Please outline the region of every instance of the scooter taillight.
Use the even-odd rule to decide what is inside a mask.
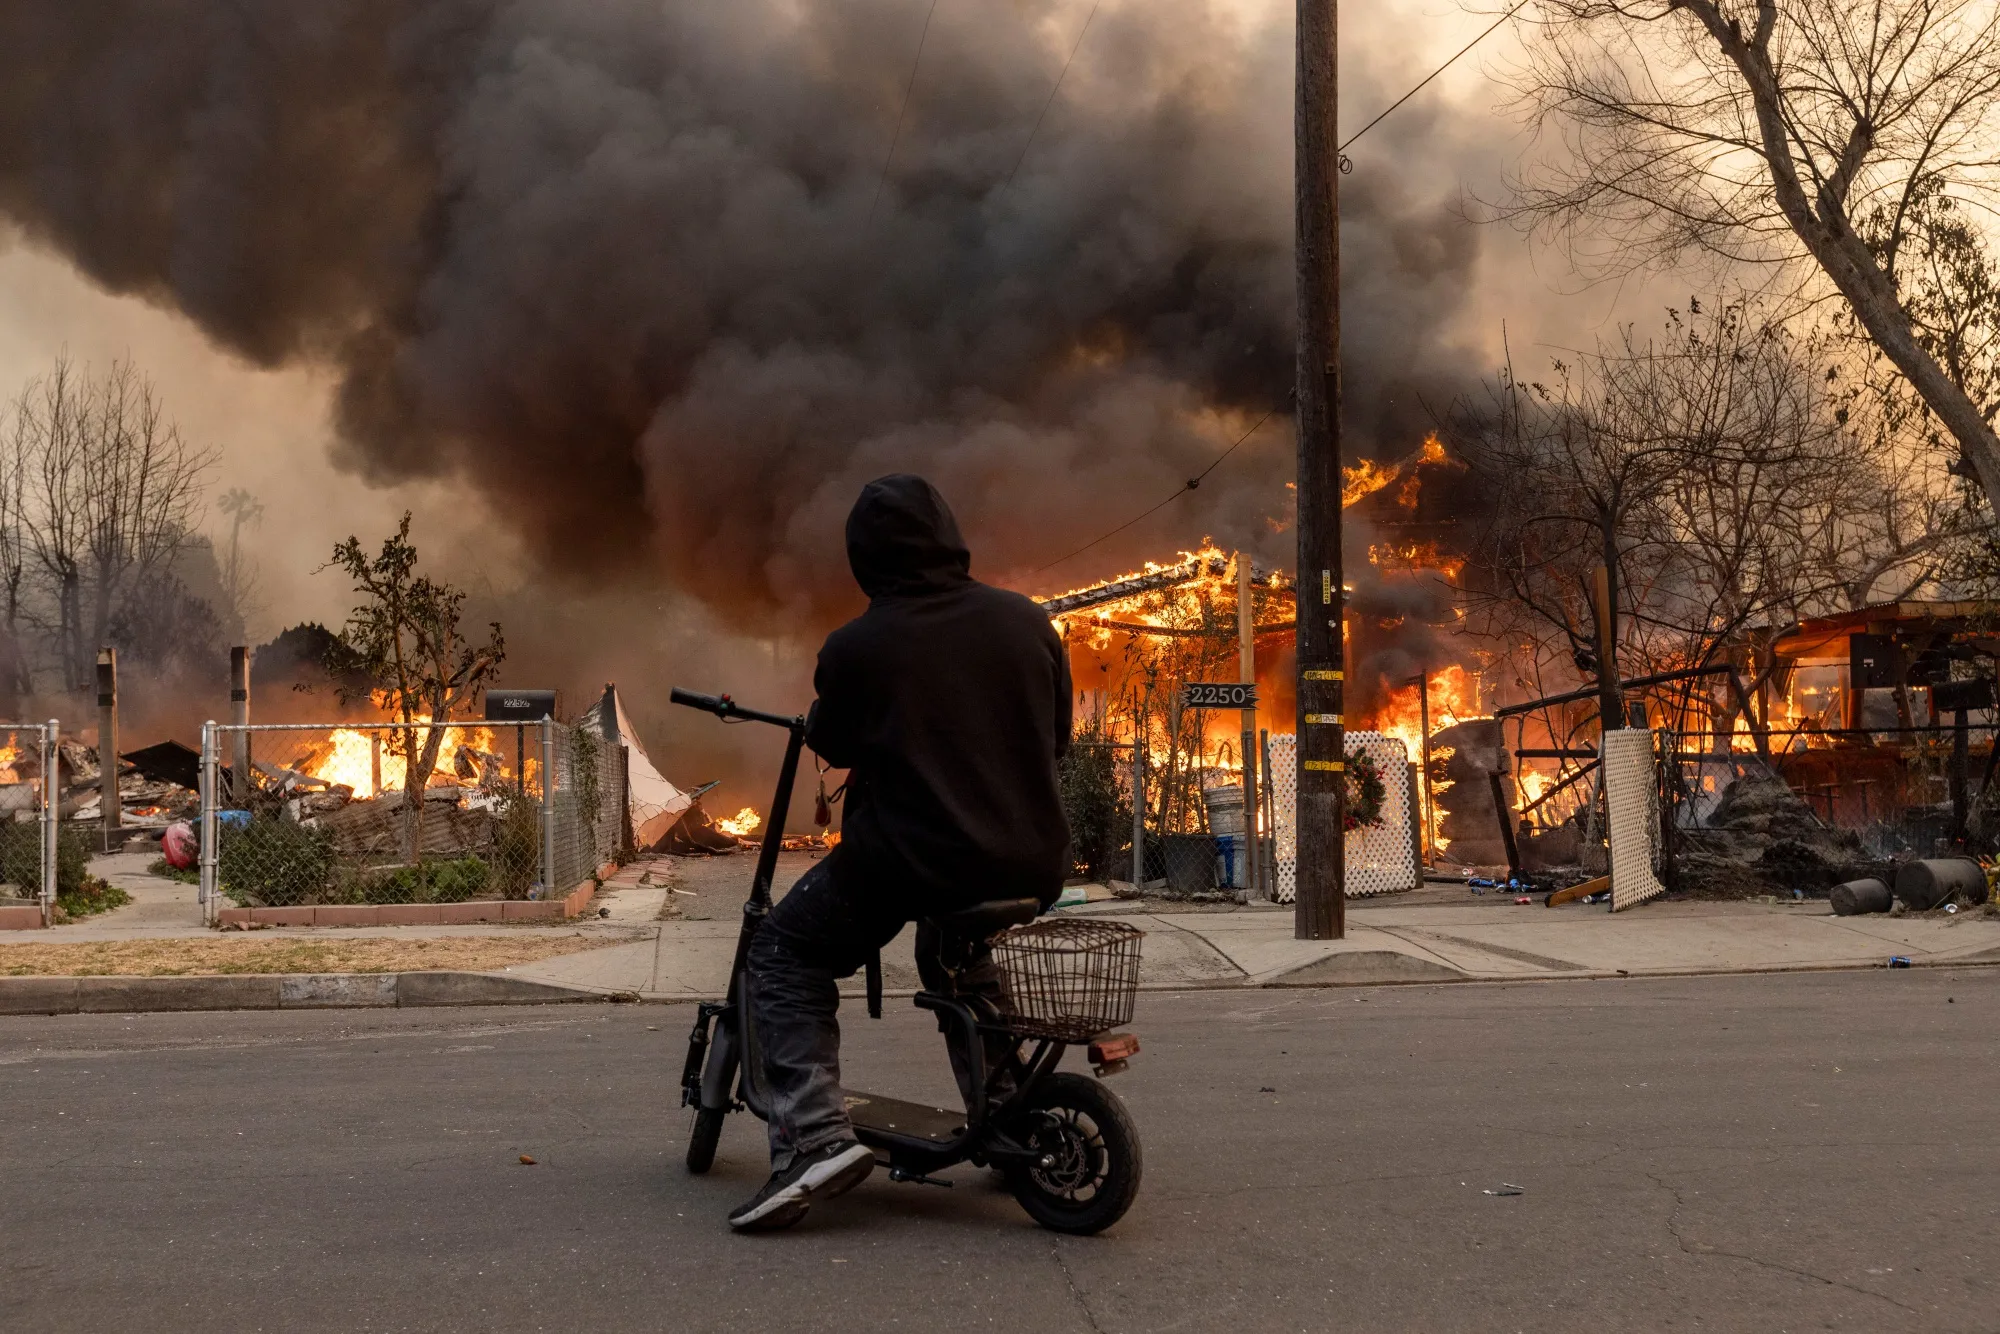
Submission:
[[[1087,1049],[1088,1059],[1099,1078],[1124,1070],[1129,1059],[1140,1051],[1138,1036],[1129,1033],[1119,1033],[1102,1037],[1090,1043]]]

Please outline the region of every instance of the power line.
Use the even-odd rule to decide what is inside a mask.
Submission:
[[[1519,1],[1489,27],[1440,65],[1382,112],[1338,146],[1336,153],[1342,153],[1357,140],[1407,101],[1526,6],[1528,0]]]
[[[931,0],[913,62],[911,71],[900,107],[891,143],[882,168],[868,215],[871,220],[885,184],[896,149],[918,71],[929,28],[939,0]]]
[[[1273,408],[1268,410],[1240,437],[1199,473],[1189,479],[1172,494],[1135,517],[1062,557],[1031,572],[1039,574],[1067,562],[1135,525],[1188,492],[1197,489],[1200,483],[1223,461],[1254,434],[1278,409]]]
[[[1053,88],[1040,113],[1006,181],[1006,185],[1011,185],[1055,100],[1098,10],[1101,0],[1096,0],[1078,36]]]

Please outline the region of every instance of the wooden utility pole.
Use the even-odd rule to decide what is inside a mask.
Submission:
[[[1617,604],[1614,567],[1608,564],[1598,566],[1593,579],[1593,609],[1597,627],[1598,681],[1601,731],[1625,728],[1627,721],[1622,688],[1616,665],[1617,640],[1616,631]]]
[[[1261,897],[1258,869],[1260,859],[1257,794],[1257,709],[1254,705],[1241,710],[1241,767],[1245,835],[1242,883],[1251,898]],[[1254,688],[1256,682],[1254,604],[1252,566],[1248,553],[1238,552],[1236,560],[1239,649],[1239,681]]]
[[[1344,826],[1346,787],[1343,711],[1344,673],[1340,434],[1338,164],[1336,129],[1337,51],[1336,0],[1298,0],[1296,12],[1295,219],[1298,310],[1297,399],[1297,678],[1296,937],[1303,939],[1344,938]]]

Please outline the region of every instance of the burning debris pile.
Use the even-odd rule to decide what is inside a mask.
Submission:
[[[711,783],[695,791],[693,802],[666,834],[651,850],[681,856],[715,856],[756,849],[761,846],[760,835],[764,819],[754,807],[743,807],[732,817],[716,819],[704,809],[700,796],[716,785]],[[780,845],[785,851],[825,851],[840,844],[840,833],[823,829],[811,834],[786,834]],[[830,821],[830,812],[821,813]]]
[[[1734,896],[1797,889],[1816,892],[1871,871],[1873,866],[1857,833],[1827,826],[1782,778],[1753,761],[1737,761],[1742,775],[1728,784],[1700,824],[1675,831],[1677,872],[1681,887],[1698,894]]]
[[[493,732],[486,727],[459,725],[444,728],[436,763],[422,792],[423,814],[419,846],[404,848],[407,762],[389,733],[341,728],[293,742],[285,763],[252,761],[250,782],[235,804],[241,810],[325,831],[340,857],[377,859],[413,852],[421,858],[454,857],[489,852],[523,781],[535,782],[535,762],[527,762],[527,775],[517,774],[498,751]]]

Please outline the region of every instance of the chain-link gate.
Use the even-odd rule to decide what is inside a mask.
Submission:
[[[57,908],[59,862],[60,723],[53,719],[44,724],[0,723],[0,906],[35,911],[44,927],[52,923]]]
[[[452,903],[556,898],[568,893],[616,855],[624,793],[618,757],[599,737],[552,721],[528,724],[470,723],[406,728],[396,723],[204,725],[201,779],[201,901],[205,920],[213,923],[225,902],[241,907]]]

